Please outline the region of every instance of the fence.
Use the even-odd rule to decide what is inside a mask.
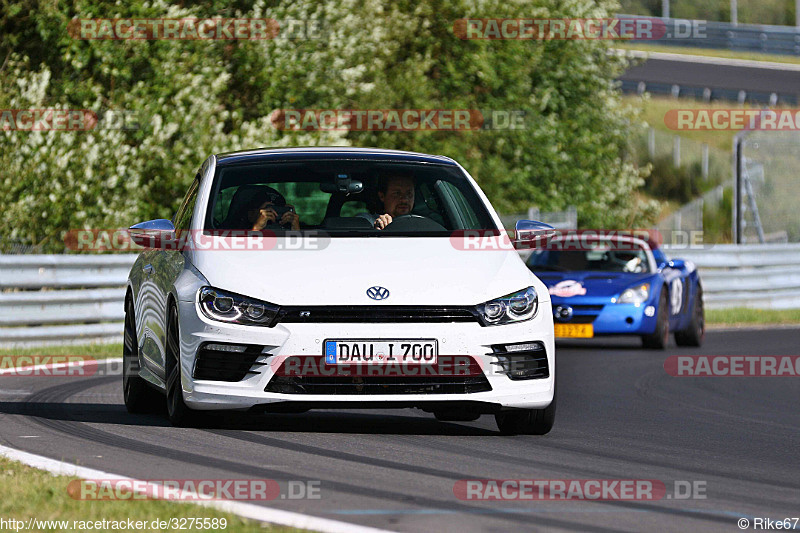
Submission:
[[[651,44],[736,50],[786,55],[800,55],[800,29],[790,26],[738,24],[710,21],[699,21],[669,18],[659,18],[664,23],[665,31],[662,39],[648,39],[643,41]],[[644,18],[634,15],[618,15],[617,18],[624,19]],[[651,19],[656,19],[656,17],[645,17]]]
[[[682,85],[660,82],[647,82],[635,80],[620,80],[620,89],[625,93],[641,95],[645,92],[658,95],[667,95],[675,97],[688,98],[708,102],[720,100],[744,104],[772,106],[781,105],[789,106],[798,104],[798,95],[779,92],[755,91],[747,91],[738,89],[718,88],[712,88],[696,85]]]
[[[127,276],[136,256],[127,255],[0,255],[0,345],[19,345],[70,344],[92,341],[119,342],[122,338],[124,287]]]
[[[797,170],[800,166],[800,131],[746,131],[737,134],[735,142],[734,175],[735,190],[738,189],[738,206],[734,202],[735,216],[734,238],[743,243],[768,242],[771,237],[778,236],[789,242],[800,243],[800,219],[797,215]]]
[[[0,255],[0,346],[24,345],[71,344],[93,342],[120,342],[122,337],[124,310],[124,284],[136,255],[74,256],[40,255]],[[667,250],[668,255],[692,261],[699,266],[705,293],[705,301],[708,308],[740,307],[763,308],[800,308],[800,244],[768,244],[764,245],[720,245],[698,250]]]
[[[522,213],[499,215],[504,228],[512,230],[515,228],[516,221],[524,219],[529,220],[534,220],[548,224],[557,229],[577,229],[577,208],[574,206],[569,206],[565,211],[543,212],[537,207],[530,207],[526,213]]]
[[[759,244],[755,245],[717,245],[703,250],[665,250],[670,257],[685,259],[694,262],[699,268],[704,291],[704,301],[708,309],[742,307],[772,309],[800,308],[800,244]]]

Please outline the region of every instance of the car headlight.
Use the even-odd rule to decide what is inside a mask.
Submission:
[[[209,287],[203,287],[199,292],[199,306],[204,315],[210,319],[230,323],[270,327],[279,310],[277,305]]]
[[[648,300],[650,285],[646,283],[640,285],[626,289],[622,293],[620,297],[617,301],[617,303],[624,304],[631,304],[640,305]]]
[[[483,303],[478,306],[478,310],[484,325],[497,325],[518,322],[528,320],[534,317],[538,310],[538,295],[533,287],[529,287],[520,291]]]

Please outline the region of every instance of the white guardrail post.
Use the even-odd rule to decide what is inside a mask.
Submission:
[[[0,255],[0,347],[13,346],[86,343],[91,342],[120,342],[122,338],[124,311],[123,307],[125,282],[136,255],[132,254],[114,255]]]

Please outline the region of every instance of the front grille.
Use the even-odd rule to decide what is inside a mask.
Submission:
[[[603,304],[588,305],[580,304],[570,306],[576,311],[600,311],[604,308]]]
[[[557,323],[585,324],[593,323],[597,317],[596,313],[595,315],[574,315],[570,318],[568,320],[564,320],[559,317],[553,317]]]
[[[350,395],[426,394],[466,394],[490,391],[491,387],[477,361],[468,356],[442,356],[436,365],[396,365],[386,364],[364,365],[327,365],[321,356],[293,356],[286,359],[265,388],[266,392],[289,394]]]
[[[570,304],[569,307],[571,307],[573,311],[573,315],[566,320],[556,315],[557,305],[553,309],[554,321],[561,323],[567,323],[584,324],[593,323],[605,306],[602,304],[578,304],[574,305]]]
[[[193,374],[194,378],[200,380],[210,380],[232,382],[240,381],[250,374],[256,374],[260,372],[251,368],[268,364],[256,362],[263,349],[263,346],[253,345],[247,345],[246,350],[242,352],[218,351],[207,348],[211,344],[221,344],[219,343],[203,343],[197,353]]]
[[[385,323],[432,322],[450,323],[455,322],[480,322],[477,310],[470,307],[434,307],[412,306],[294,306],[290,307],[282,307],[274,323],[328,323],[381,322]]]
[[[431,378],[423,377],[405,377],[401,378],[385,377],[301,377],[275,376],[265,388],[266,392],[290,394],[349,395],[430,394],[466,394],[491,391],[491,387],[485,376],[456,376]]]
[[[491,362],[499,371],[504,373],[512,380],[522,380],[547,378],[550,376],[546,350],[542,342],[536,341],[537,342],[524,343],[533,345],[533,349],[522,351],[507,351],[508,345],[491,345],[492,352],[487,354],[497,359]]]

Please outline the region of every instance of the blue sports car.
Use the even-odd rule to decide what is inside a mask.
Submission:
[[[548,286],[551,297],[556,337],[569,338],[587,338],[603,335],[639,335],[645,347],[662,349],[667,345],[670,332],[674,332],[676,343],[681,346],[701,346],[705,331],[702,287],[694,263],[678,259],[668,260],[661,249],[652,240],[619,235],[589,237],[566,234],[553,237],[543,249],[535,250],[527,261],[528,267]]]

